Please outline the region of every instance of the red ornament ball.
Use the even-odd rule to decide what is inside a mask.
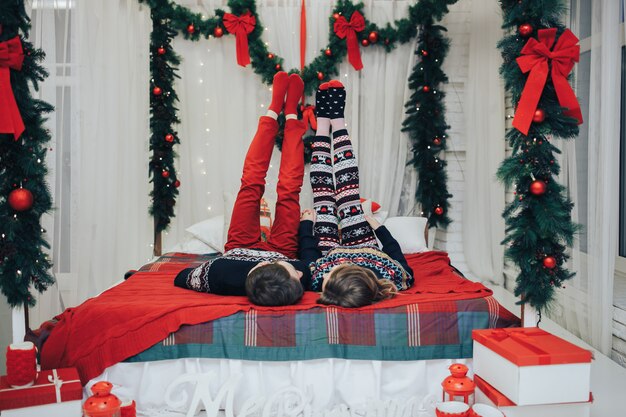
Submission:
[[[543,260],[543,266],[546,268],[550,269],[554,269],[557,265],[556,259],[554,257],[550,256],[546,256]]]
[[[23,188],[19,188],[10,192],[8,198],[8,203],[12,209],[19,212],[28,210],[32,208],[34,200],[33,194],[28,190]]]
[[[170,143],[174,141],[174,135],[170,134],[168,134],[165,136],[165,140]]]
[[[436,136],[433,140],[433,144],[437,146],[441,145],[442,141],[441,138],[437,137]]]
[[[526,23],[521,25],[520,25],[518,29],[519,34],[523,37],[528,37],[532,34],[534,30],[531,24]]]
[[[195,31],[195,26],[193,24],[189,24],[186,29],[186,30],[189,34],[193,34]]]
[[[213,33],[216,38],[220,38],[222,37],[224,33],[222,28],[218,26],[214,29]]]
[[[154,87],[152,91],[154,95],[159,96],[162,94],[162,89],[159,87]]]
[[[268,59],[274,59],[275,55],[273,53],[269,53],[267,56]]]
[[[331,56],[332,54],[332,52],[330,48],[327,48],[325,51],[325,55],[327,56]]]
[[[426,85],[427,86],[423,86],[422,88],[423,92],[427,93],[430,92],[430,87]]]
[[[161,174],[163,178],[168,178],[170,175],[169,171],[165,170],[163,170]]]
[[[545,119],[545,111],[542,109],[536,109],[533,116],[533,122],[538,123],[540,123],[544,121]]]
[[[378,42],[379,38],[378,32],[374,31],[373,31],[369,33],[368,38],[369,42],[374,43]]]
[[[276,64],[275,66],[275,70],[278,71],[280,71],[282,67],[281,68],[281,64]]]
[[[317,72],[317,76],[318,80],[323,80],[324,78],[324,74],[321,72]]]
[[[538,180],[534,180],[531,184],[529,188],[531,193],[534,195],[539,196],[545,194],[545,193],[547,189],[547,185],[544,181]]]
[[[439,216],[441,216],[442,215],[444,211],[442,207],[438,206],[434,209],[434,213]]]
[[[159,47],[157,50],[158,55],[164,55],[166,53],[166,49],[163,47]]]
[[[421,52],[422,56],[426,57],[426,56],[430,55],[429,54],[427,50],[423,50],[422,48]]]
[[[178,180],[177,179],[174,183],[174,186],[177,188],[179,188],[181,184],[182,183]]]
[[[335,20],[339,19],[340,15],[339,13],[335,13],[334,12],[333,17]]]
[[[367,39],[362,39],[361,42],[361,44],[365,47],[369,46],[370,45],[370,41]]]

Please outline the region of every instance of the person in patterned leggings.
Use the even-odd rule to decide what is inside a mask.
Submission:
[[[396,291],[408,289],[413,283],[413,273],[400,249],[399,245],[387,229],[372,218],[365,216],[360,202],[358,165],[344,119],[346,91],[339,81],[334,80],[321,85],[316,94],[317,129],[312,151],[310,179],[313,192],[313,210],[305,210],[302,215],[299,231],[300,248],[299,259],[310,264],[312,273],[311,290],[323,292],[317,302],[347,307],[358,307],[392,297]],[[377,239],[382,243],[382,250],[378,248]],[[332,141],[329,135],[332,127]]]

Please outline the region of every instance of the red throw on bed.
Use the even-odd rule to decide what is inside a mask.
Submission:
[[[318,293],[306,292],[299,304],[282,307],[261,307],[250,304],[246,297],[227,297],[195,292],[173,286],[174,276],[187,265],[178,263],[175,268],[163,268],[155,272],[138,272],[123,283],[87,301],[75,308],[70,308],[57,317],[59,321],[45,343],[41,352],[42,369],[76,367],[83,383],[101,374],[105,368],[143,351],[165,338],[184,324],[198,324],[254,308],[258,310],[303,310],[317,307]],[[448,254],[444,252],[434,251],[420,254],[408,255],[407,259],[415,274],[415,286],[393,298],[361,309],[372,309],[432,301],[469,299],[489,296],[493,293],[481,284],[469,281],[457,275],[449,264]]]

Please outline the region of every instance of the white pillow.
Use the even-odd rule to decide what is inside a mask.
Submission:
[[[213,253],[217,251],[216,249],[208,245],[199,239],[193,236],[189,236],[188,239],[182,242],[178,243],[174,246],[166,251],[164,253],[171,252],[178,252],[190,254],[204,254]]]
[[[385,220],[384,225],[389,230],[391,234],[398,242],[402,250],[402,254],[420,253],[428,250],[424,234],[427,222],[427,218],[423,217],[406,217],[390,217]]]
[[[224,252],[224,215],[218,215],[195,224],[187,228],[186,231],[192,234],[196,238],[210,247],[214,250],[220,252]]]

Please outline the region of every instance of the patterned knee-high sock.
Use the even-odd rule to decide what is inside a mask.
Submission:
[[[319,89],[316,95],[316,109],[318,125],[316,135],[313,144],[310,171],[310,179],[313,192],[314,208],[316,212],[316,220],[313,233],[319,238],[319,249],[326,252],[339,244],[338,220],[336,211],[333,172],[331,154],[330,121],[327,113],[320,102],[324,100],[325,92]]]
[[[362,245],[376,245],[376,239],[373,231],[365,219],[360,201],[359,184],[359,174],[357,162],[343,116],[345,104],[345,90],[339,82],[330,81],[327,96],[333,133],[335,188],[335,199],[339,213],[341,233],[341,244],[345,246]]]

